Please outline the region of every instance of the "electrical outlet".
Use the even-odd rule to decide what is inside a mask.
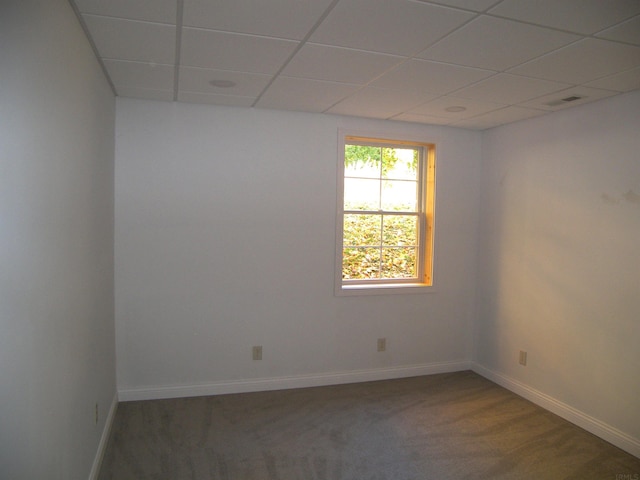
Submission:
[[[519,358],[519,364],[525,366],[527,365],[527,352],[525,351],[520,351]]]
[[[99,420],[99,405],[97,402],[95,405],[95,412],[94,419],[95,425],[97,425]]]
[[[386,351],[386,338],[379,338],[377,341],[377,350],[378,352],[382,352]]]
[[[253,360],[262,360],[262,346],[253,346],[252,351]]]

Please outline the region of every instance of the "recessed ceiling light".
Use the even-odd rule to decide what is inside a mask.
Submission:
[[[445,111],[453,113],[461,112],[466,111],[467,108],[463,106],[453,106],[445,108]]]
[[[228,88],[236,86],[236,82],[229,80],[214,79],[209,82],[209,84],[215,87],[222,88]]]

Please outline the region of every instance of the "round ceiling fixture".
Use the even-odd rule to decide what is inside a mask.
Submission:
[[[453,113],[461,112],[466,111],[466,107],[462,106],[453,106],[445,108],[445,111]]]
[[[209,84],[215,87],[222,88],[228,88],[236,86],[236,82],[230,80],[214,79],[209,82]]]

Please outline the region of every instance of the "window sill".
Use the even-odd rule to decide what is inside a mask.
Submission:
[[[418,283],[398,283],[396,284],[380,284],[364,285],[360,284],[354,285],[338,285],[335,292],[336,296],[351,296],[374,295],[405,294],[424,294],[435,293],[434,286]]]

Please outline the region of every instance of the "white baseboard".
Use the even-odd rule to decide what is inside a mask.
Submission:
[[[640,458],[640,440],[629,435],[554,398],[507,376],[484,367],[473,362],[470,367],[473,371],[555,414],[601,438],[635,456]]]
[[[467,360],[454,361],[429,364],[403,366],[387,368],[349,371],[257,379],[238,380],[214,382],[205,384],[157,386],[138,388],[124,388],[118,391],[118,396],[121,401],[129,401],[214,395],[311,387],[410,377],[467,370],[471,369],[471,363]]]
[[[106,449],[118,404],[118,396],[116,392],[113,399],[107,416],[94,461],[89,476],[89,480],[97,480],[102,462]]]

